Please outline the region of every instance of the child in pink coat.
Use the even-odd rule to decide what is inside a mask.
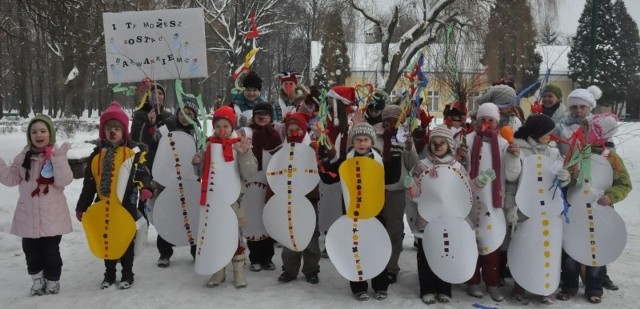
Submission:
[[[26,257],[27,269],[33,280],[32,286],[30,290],[30,295],[57,294],[60,288],[59,281],[61,275],[62,261],[59,248],[62,235],[72,231],[71,221],[64,191],[65,186],[69,185],[73,179],[73,174],[67,160],[68,142],[59,147],[55,146],[55,129],[50,118],[45,115],[37,114],[29,123],[27,130],[27,145],[14,159],[12,165],[7,165],[0,157],[0,182],[7,186],[19,186],[19,197],[12,224],[11,233],[22,238],[22,247]]]

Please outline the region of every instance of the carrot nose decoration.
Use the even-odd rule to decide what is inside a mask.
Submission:
[[[509,126],[505,126],[500,129],[500,134],[509,144],[513,144],[514,142],[514,134],[513,129]]]
[[[485,120],[483,120],[481,128],[481,132],[482,130],[483,132],[488,130],[492,125],[493,124],[489,121]]]

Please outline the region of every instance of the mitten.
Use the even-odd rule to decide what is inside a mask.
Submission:
[[[483,187],[485,186],[494,180],[495,180],[496,176],[495,171],[492,169],[481,171],[475,180],[478,187]]]
[[[145,201],[151,199],[153,196],[153,192],[150,190],[146,188],[144,188],[140,191],[139,200],[141,201]]]
[[[563,168],[559,170],[558,171],[556,175],[557,179],[561,182],[561,187],[565,187],[569,185],[571,178],[571,176],[568,170]]]
[[[82,211],[76,211],[76,216],[77,220],[81,222],[82,221],[83,213]]]
[[[70,143],[66,142],[65,142],[59,146],[56,146],[56,147],[53,154],[55,156],[66,156],[66,155],[68,151],[71,147]]]
[[[506,218],[508,223],[513,226],[517,225],[519,220],[518,209],[517,205],[512,207],[507,210]]]
[[[429,115],[422,109],[420,109],[419,116],[419,118],[421,122],[421,127],[425,129],[429,128],[430,124],[432,121],[434,117],[435,116]]]

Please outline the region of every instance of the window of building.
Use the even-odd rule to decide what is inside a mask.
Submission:
[[[427,99],[429,104],[428,107],[428,111],[431,112],[435,112],[439,111],[439,92],[430,90],[428,91],[427,92]]]

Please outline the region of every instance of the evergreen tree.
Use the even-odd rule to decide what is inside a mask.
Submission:
[[[572,42],[571,50],[568,55],[568,60],[571,79],[584,88],[592,84],[598,85],[603,90],[603,95],[598,103],[607,106],[623,99],[626,93],[625,66],[619,50],[618,37],[620,30],[614,16],[613,6],[610,0],[598,0],[595,13],[595,43],[594,72],[593,81],[591,81],[590,70],[591,58],[590,60],[592,40],[591,34],[592,22],[592,10],[593,0],[587,0],[579,21],[578,28]]]
[[[322,47],[319,63],[314,72],[314,84],[323,88],[327,88],[337,84],[341,85],[345,83],[347,78],[351,75],[350,67],[350,63],[347,46],[344,37],[343,27],[340,10],[335,10],[328,15],[324,33],[321,39]]]
[[[505,77],[511,77],[517,88],[526,88],[539,78],[539,68],[543,57],[535,51],[537,34],[534,25],[530,7],[526,1],[506,0],[497,0],[495,5],[491,10],[489,20],[489,31],[484,41],[484,53],[482,59],[482,64],[488,67],[488,77],[492,81]]]
[[[627,92],[624,98],[626,105],[626,113],[631,115],[636,120],[640,115],[640,107],[638,104],[637,99],[640,95],[639,91],[640,79],[640,35],[637,24],[629,14],[623,1],[616,0],[613,6],[615,19],[620,29],[620,34],[618,37],[618,50],[625,65],[625,74],[627,82]]]

